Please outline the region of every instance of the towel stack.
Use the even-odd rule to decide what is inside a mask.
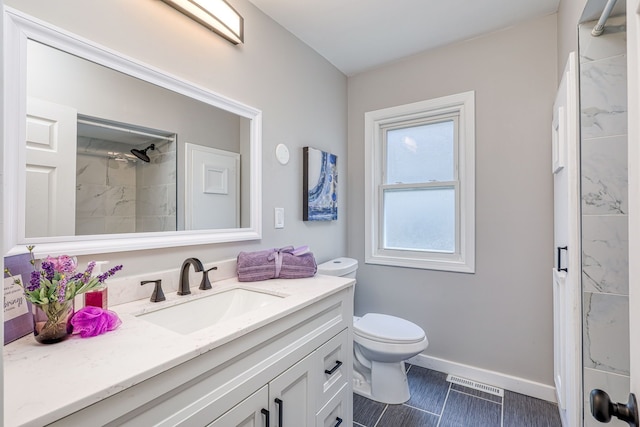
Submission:
[[[242,252],[238,255],[237,262],[237,272],[238,280],[242,282],[258,281],[276,278],[293,279],[310,277],[314,276],[317,270],[317,265],[314,256],[309,250],[307,246],[296,248],[289,246],[278,249],[271,249],[253,252]]]

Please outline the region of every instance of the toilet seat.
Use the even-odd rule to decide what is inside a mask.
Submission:
[[[376,313],[367,313],[356,322],[354,322],[354,334],[363,338],[381,343],[396,344],[410,344],[423,342],[426,338],[424,330],[417,325],[407,320],[393,316]]]

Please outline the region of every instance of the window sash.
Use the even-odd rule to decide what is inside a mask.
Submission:
[[[381,160],[380,181],[378,185],[378,208],[377,247],[379,251],[400,251],[404,253],[415,253],[414,256],[422,257],[426,254],[434,253],[460,254],[460,207],[459,154],[459,121],[460,115],[457,111],[452,113],[442,114],[426,114],[421,117],[414,117],[410,119],[399,118],[394,121],[386,123],[379,128],[378,139],[381,143]],[[385,244],[386,240],[385,227],[386,222],[385,213],[385,191],[429,189],[434,188],[454,188],[455,196],[455,203],[454,248],[453,252],[424,249],[417,250],[393,248],[388,248]],[[453,181],[433,181],[414,183],[386,183],[388,144],[388,131],[440,123],[453,120]]]
[[[379,127],[379,132],[378,139],[381,143],[381,176],[380,185],[386,185],[388,165],[387,163],[388,143],[387,131],[402,129],[440,123],[448,121],[453,121],[453,178],[455,181],[459,181],[459,124],[460,114],[458,112],[443,114],[426,114],[422,116],[404,120],[401,118],[394,121],[387,122]]]
[[[378,250],[387,251],[399,251],[403,253],[421,257],[430,254],[460,254],[461,241],[460,236],[460,194],[458,181],[449,181],[445,182],[432,182],[420,184],[388,184],[379,186],[379,193],[378,230]],[[454,222],[454,247],[453,251],[448,251],[432,249],[417,249],[389,247],[386,245],[387,237],[385,227],[386,223],[385,210],[385,193],[395,191],[425,190],[426,189],[454,189],[454,213],[455,217]]]

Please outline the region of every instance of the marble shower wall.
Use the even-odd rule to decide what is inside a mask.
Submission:
[[[136,221],[136,231],[141,232],[166,231],[176,231],[176,199],[176,142],[164,142],[156,142],[155,150],[146,152],[150,158],[150,163],[138,162],[136,166],[137,176]]]
[[[604,34],[594,38],[590,33],[596,22],[581,24],[579,31],[580,59],[581,145],[582,243],[583,333],[583,360],[584,376],[585,426],[601,425],[588,414],[590,392],[594,387],[606,390],[615,401],[626,401],[629,390],[628,220],[627,172],[626,26],[625,17],[609,18]]]
[[[134,162],[121,161],[104,156],[78,154],[76,162],[76,235],[82,235],[135,232],[136,208],[135,204],[136,190],[136,171]]]
[[[77,155],[76,198],[76,235],[81,235],[165,231],[176,231],[176,155],[175,142],[156,142],[156,150],[147,152],[151,160],[149,164],[138,160],[117,160],[112,157],[83,154]],[[99,145],[100,141],[94,140],[83,145]]]

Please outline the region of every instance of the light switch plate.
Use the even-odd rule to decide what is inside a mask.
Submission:
[[[284,208],[274,208],[274,226],[276,229],[280,229],[284,228]]]

